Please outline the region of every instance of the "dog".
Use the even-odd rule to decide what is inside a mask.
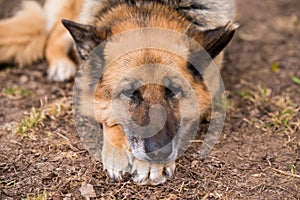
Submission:
[[[209,67],[204,51],[218,66],[222,66],[223,50],[231,40],[237,27],[233,22],[234,18],[234,4],[233,0],[121,0],[66,0],[62,1],[50,0],[45,2],[44,6],[32,1],[24,2],[21,10],[12,17],[0,21],[0,61],[13,61],[27,64],[45,57],[49,64],[48,74],[51,79],[60,81],[68,79],[74,75],[76,70],[75,63],[67,56],[74,43],[84,72],[76,82],[81,92],[82,106],[82,112],[95,118],[97,122],[103,126],[103,136],[102,163],[109,176],[116,180],[122,180],[124,173],[131,173],[135,183],[156,185],[164,182],[173,175],[175,168],[175,161],[190,137],[189,133],[198,127],[199,117],[204,114],[211,105],[212,94],[207,87],[202,73],[193,66],[189,61],[199,63],[205,68]],[[34,15],[45,16],[36,21],[31,20]],[[198,48],[195,42],[202,47]]]

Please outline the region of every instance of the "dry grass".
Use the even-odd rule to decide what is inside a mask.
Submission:
[[[34,133],[36,129],[44,124],[42,123],[46,120],[54,120],[67,112],[71,112],[71,104],[64,98],[63,98],[53,103],[48,103],[48,101],[46,100],[41,100],[40,102],[41,106],[39,108],[35,108],[33,107],[29,113],[24,113],[24,116],[20,123],[16,125],[16,131],[20,136],[29,138],[33,139],[34,137]],[[50,135],[52,133],[46,132],[45,133],[46,135]]]
[[[47,200],[47,194],[45,190],[44,190],[42,194],[37,194],[29,195],[28,193],[26,200]]]
[[[256,115],[247,120],[246,118],[243,120],[266,132],[282,132],[291,135],[295,134],[300,131],[300,120],[299,115],[300,109],[298,105],[294,102],[293,102],[290,97],[288,93],[276,96],[272,96],[272,91],[270,88],[266,88],[258,86],[256,90],[252,90],[244,91],[240,92],[240,96],[249,103],[252,110],[257,111]]]
[[[14,86],[7,88],[3,88],[0,94],[3,96],[7,97],[11,99],[21,99],[25,97],[31,96],[32,94],[31,90],[27,88],[22,88],[18,86]]]

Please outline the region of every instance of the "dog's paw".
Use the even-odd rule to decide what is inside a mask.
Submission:
[[[132,170],[131,172],[133,176],[133,181],[138,184],[143,185],[149,184],[152,185],[156,185],[164,183],[167,179],[168,178],[172,176],[175,170],[175,162],[171,162],[167,164],[151,164],[151,163],[135,159],[133,162]]]
[[[123,179],[123,177],[127,172],[130,173],[131,171],[133,156],[131,153],[117,148],[113,147],[113,145],[104,145],[103,148],[104,146],[102,153],[102,161],[104,170],[106,170],[110,178],[111,178],[118,181]]]
[[[121,149],[116,148],[114,145],[108,143],[104,143],[102,154],[102,159],[103,167],[107,172],[109,177],[117,181],[121,181],[126,173],[132,173],[133,182],[142,185],[150,184],[151,185],[156,185],[164,183],[167,179],[172,176],[175,170],[175,162],[171,162],[167,164],[154,164],[144,161],[139,160],[133,157],[132,153]]]
[[[127,140],[125,136],[122,137],[121,130],[118,126],[109,127],[104,124],[103,128],[104,134],[102,152],[102,159],[103,167],[107,172],[109,177],[115,180],[122,180],[126,172],[132,175],[133,182],[143,185],[147,184],[156,185],[164,183],[167,179],[173,175],[175,168],[175,161],[165,164],[157,164],[151,163],[144,161],[139,160],[133,156],[126,141]]]
[[[63,81],[68,80],[75,76],[76,72],[76,66],[74,62],[67,58],[63,58],[65,59],[60,59],[56,60],[50,64],[48,71],[48,77],[50,80],[59,81]]]

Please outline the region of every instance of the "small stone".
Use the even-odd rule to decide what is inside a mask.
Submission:
[[[29,80],[28,76],[24,75],[23,74],[20,78],[20,83],[24,84],[28,82]]]
[[[192,160],[191,166],[192,168],[196,168],[199,167],[199,161],[198,160],[194,160],[193,162]]]

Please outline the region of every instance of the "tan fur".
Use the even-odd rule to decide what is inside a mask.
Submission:
[[[72,38],[60,22],[64,18],[78,21],[80,12],[82,8],[83,0],[65,0],[61,1],[53,0],[47,0],[43,8],[38,2],[32,1],[24,1],[21,10],[16,15],[11,18],[5,19],[0,21],[0,62],[12,62],[27,65],[42,59],[46,58],[49,65],[48,75],[50,79],[61,81],[68,79],[74,76],[76,72],[76,64],[67,56],[73,44]],[[50,13],[54,11],[56,13]]]
[[[124,134],[123,134],[121,129],[118,125],[112,126],[110,127],[104,124],[104,128],[105,130],[104,134],[105,140],[107,140],[110,144],[119,149],[125,151],[130,151],[130,148],[127,139]]]
[[[41,6],[36,2],[29,1],[25,1],[23,5],[23,9],[15,16],[11,18],[0,21],[0,62],[15,62],[23,64],[29,64],[33,62],[43,58],[43,54],[47,38],[47,34],[44,27],[46,22],[45,18],[43,16],[43,11]]]
[[[114,125],[114,120],[111,112],[106,110],[111,108],[104,104],[109,104],[110,99],[105,94],[112,90],[122,76],[133,69],[135,66],[139,66],[150,63],[158,63],[167,66],[171,66],[173,70],[182,75],[191,83],[197,94],[199,101],[198,103],[200,112],[202,113],[210,106],[210,96],[207,90],[201,85],[195,83],[191,74],[187,71],[186,64],[186,60],[188,56],[188,46],[183,39],[179,40],[183,35],[179,33],[185,33],[190,24],[190,23],[177,13],[171,10],[166,6],[158,6],[155,4],[149,4],[147,9],[152,11],[153,13],[148,17],[146,26],[138,21],[140,13],[132,8],[121,5],[112,9],[98,20],[90,23],[99,26],[107,26],[111,27],[112,35],[115,35],[139,28],[147,27],[153,27],[171,30],[175,31],[174,36],[174,41],[166,40],[163,34],[158,32],[159,30],[150,31],[149,35],[144,34],[138,39],[139,33],[136,34],[129,32],[129,34],[122,37],[115,41],[111,40],[107,45],[105,53],[107,63],[113,62],[110,66],[107,66],[103,76],[103,81],[98,85],[95,97],[96,97],[96,110],[98,110],[96,116],[99,122],[109,124],[112,126]],[[117,59],[117,55],[123,55],[122,51],[136,47],[148,46],[150,43],[161,44],[163,49],[167,46],[174,54],[166,52],[151,50],[141,50]],[[185,56],[181,58],[176,54]],[[163,72],[157,72],[159,73],[163,74]]]
[[[65,28],[61,23],[62,18],[63,19],[71,19],[77,21],[78,21],[79,14],[81,10],[83,2],[82,0],[67,0],[58,13],[55,20],[56,22],[54,26],[49,34],[50,35],[49,37],[48,44],[47,48],[53,48],[54,45],[58,49],[54,50],[49,50],[49,53],[46,53],[49,58],[54,55],[50,55],[51,53],[54,54],[59,54],[62,52],[58,52],[62,50],[63,50],[63,54],[65,54],[65,49],[70,45],[65,45],[64,40],[65,39],[64,35],[69,35],[69,34]],[[71,43],[73,42],[67,41],[69,42],[65,44]]]
[[[136,9],[133,7],[129,7],[123,4],[120,5],[111,9],[100,17],[93,18],[88,23],[98,26],[105,26],[110,27],[112,31],[112,35],[122,32],[142,27],[155,27],[166,28],[171,30],[175,30],[179,32],[184,32],[190,23],[184,17],[178,13],[173,11],[167,6],[162,5],[158,5],[154,3],[148,3],[150,4],[144,7],[146,8]],[[102,8],[99,7],[97,12],[101,12]],[[150,14],[146,13],[149,12]]]
[[[47,61],[49,65],[48,74],[50,78],[56,80],[61,81],[65,79],[68,79],[74,76],[76,72],[76,64],[69,58],[68,53],[73,45],[73,41],[69,33],[61,23],[61,19],[70,19],[78,21],[79,14],[81,10],[83,1],[81,0],[64,0],[65,4],[63,5],[61,9],[54,18],[56,22],[53,27],[49,33],[47,44],[45,51],[45,56]]]

